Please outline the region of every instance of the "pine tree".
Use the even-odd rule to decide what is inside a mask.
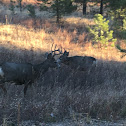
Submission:
[[[100,3],[100,14],[103,15],[103,0],[101,0]]]
[[[45,9],[45,7],[47,8],[49,7],[46,5],[50,5],[50,9],[52,9],[52,11],[54,14],[55,17],[56,15],[56,22],[59,23],[61,18],[62,18],[63,15],[70,13],[76,10],[78,8],[76,6],[72,4],[74,2],[71,0],[55,0],[51,2],[48,0],[38,0],[40,3],[40,1],[43,3],[41,4]]]
[[[88,0],[75,0],[76,3],[81,3],[83,6],[83,15],[86,15],[86,11],[87,5]]]
[[[126,15],[126,0],[110,0],[112,1],[108,1],[110,9],[111,9],[111,16],[113,16],[113,21],[114,21],[116,25],[115,24],[117,30],[118,28],[119,30],[122,29],[126,29],[124,28],[125,26],[126,17],[125,19]]]
[[[96,14],[94,19],[95,23],[95,26],[92,28],[90,28],[90,31],[93,36],[93,40],[95,44],[96,41],[101,47],[106,47],[110,44],[108,43],[111,42],[111,45],[114,46],[116,41],[117,40],[113,38],[113,30],[110,30],[109,24],[109,20],[105,19],[101,14]]]

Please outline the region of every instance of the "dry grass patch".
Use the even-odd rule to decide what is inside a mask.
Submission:
[[[6,84],[8,92],[8,96],[5,100],[5,108],[3,108],[3,93],[0,88],[0,124],[2,124],[2,121],[5,116],[10,120],[16,124],[17,124],[17,115],[21,114],[20,115],[20,121],[28,120],[32,120],[44,122],[52,122],[61,120],[65,118],[73,119],[72,114],[71,113],[87,115],[90,118],[103,119],[107,119],[112,121],[126,117],[126,98],[125,100],[126,92],[126,70],[126,63],[125,65],[126,58],[120,59],[121,53],[117,49],[112,47],[104,48],[94,48],[90,39],[88,35],[87,29],[87,25],[92,25],[95,23],[93,21],[85,18],[65,17],[65,22],[59,26],[51,20],[41,22],[40,27],[35,29],[33,28],[27,28],[21,25],[9,25],[0,24],[0,63],[5,61],[38,63],[45,59],[44,58],[43,53],[51,51],[52,43],[56,44],[58,48],[62,47],[70,52],[70,56],[78,55],[82,56],[86,55],[95,57],[98,61],[97,68],[92,69],[90,73],[72,70],[67,66],[63,66],[59,69],[50,69],[46,74],[41,76],[34,84],[33,87],[28,89],[27,97],[23,100],[23,86],[17,86]],[[18,113],[18,104],[20,100],[20,113]],[[29,20],[26,20],[25,24],[29,23]],[[123,47],[125,48],[125,44]],[[118,42],[121,43],[122,41]]]
[[[22,0],[23,3],[34,4],[36,4],[37,0]],[[2,3],[7,4],[11,3],[10,2],[10,0],[2,0]],[[16,0],[12,0],[16,2],[18,1]]]
[[[44,29],[39,29],[35,30],[32,28],[28,29],[23,26],[19,25],[5,25],[1,24],[0,26],[0,30],[1,34],[0,33],[1,39],[0,44],[1,46],[10,50],[14,50],[19,51],[17,50],[22,50],[26,49],[27,50],[31,50],[39,53],[47,51],[51,51],[51,49],[52,43],[56,44],[58,48],[62,47],[71,53],[69,54],[72,55],[84,55],[93,56],[98,59],[107,60],[112,61],[110,60],[117,61],[126,61],[126,58],[120,59],[121,54],[122,55],[117,49],[113,47],[103,48],[94,48],[91,43],[91,42],[87,41],[89,40],[85,41],[87,37],[87,33],[83,32],[82,34],[78,34],[78,33],[77,29],[73,30],[74,31],[69,31],[69,29],[64,29],[56,27],[56,25],[55,25],[51,27],[50,23],[48,23],[46,22]],[[81,41],[80,43],[78,42]]]
[[[44,39],[46,39],[47,35],[44,31],[45,30],[40,30],[39,32],[32,29],[26,29],[25,27],[18,25],[1,25],[0,28],[1,26],[0,32],[1,30],[1,44],[3,44],[6,48],[8,45],[8,49],[10,45],[14,46],[20,49],[24,49],[31,50],[29,49],[34,48],[34,50],[38,50],[40,49],[47,48],[48,43],[44,42]]]
[[[83,31],[81,35],[78,31],[79,26],[76,29],[70,30],[69,29],[72,25],[65,24],[69,28],[63,27],[58,27],[55,23],[55,25],[48,22],[45,22],[43,29],[36,29],[30,28],[28,29],[23,26],[19,25],[8,25],[0,24],[0,38],[1,36],[0,45],[0,53],[1,61],[25,62],[38,63],[44,59],[43,54],[45,51],[49,52],[53,43],[59,47],[61,46],[68,51],[70,51],[70,55],[82,55],[94,56],[99,61],[96,68],[92,69],[90,73],[71,70],[68,66],[63,66],[59,69],[51,69],[44,75],[43,75],[34,83],[33,88],[29,88],[25,100],[23,99],[22,86],[17,86],[6,84],[8,92],[8,97],[5,99],[6,105],[4,109],[2,109],[3,102],[3,93],[0,88],[0,124],[2,124],[2,120],[4,116],[8,117],[11,121],[17,123],[17,112],[18,108],[17,106],[20,100],[20,114],[21,120],[32,120],[44,122],[51,122],[65,118],[71,118],[71,111],[75,113],[80,113],[84,114],[86,113],[92,118],[96,118],[112,120],[120,119],[122,117],[126,117],[126,110],[125,106],[126,102],[125,98],[126,80],[125,72],[126,64],[122,62],[125,62],[126,58],[120,60],[121,53],[117,49],[110,47],[106,48],[94,48],[91,43],[91,41],[86,40],[86,33]],[[78,43],[80,39],[82,42]],[[82,32],[84,28],[83,26]],[[51,116],[53,113],[53,117]]]
[[[70,16],[68,17],[63,18],[66,19],[64,20],[71,24],[82,25],[80,26],[87,25],[94,25],[95,24],[93,20],[94,19],[90,19],[79,17],[73,17],[75,16],[71,17]]]

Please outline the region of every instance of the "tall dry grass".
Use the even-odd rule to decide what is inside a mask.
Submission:
[[[85,56],[83,55],[93,56],[98,59],[113,61],[117,61],[121,62],[126,60],[125,56],[123,59],[120,58],[122,54],[114,47],[109,46],[108,48],[94,48],[91,43],[91,41],[92,40],[88,39],[88,33],[84,31],[86,26],[83,26],[81,32],[79,32],[79,28],[81,27],[76,26],[76,29],[74,29],[75,25],[76,24],[72,25],[72,24],[68,26],[68,24],[63,28],[58,28],[56,24],[53,24],[53,27],[49,22],[45,22],[45,24],[42,24],[43,28],[44,29],[37,29],[35,30],[32,28],[27,29],[25,26],[17,25],[7,25],[1,24],[0,26],[1,38],[0,42],[1,48],[4,48],[10,50],[16,51],[22,53],[19,51],[23,50],[27,50],[28,51],[32,50],[35,53],[39,53],[49,51],[47,52],[51,51],[51,49],[52,43],[56,44],[58,49],[59,48],[61,47],[63,48],[70,52],[70,55],[80,55]],[[125,45],[122,46],[125,48]],[[78,21],[77,24],[78,26]]]
[[[36,8],[36,14],[38,18],[37,18],[35,24],[33,20],[29,19],[28,14],[26,9],[24,9],[21,14],[18,7],[15,10],[15,15],[12,15],[10,10],[6,7],[2,5],[1,7],[1,11],[4,15],[2,19],[5,21],[5,15],[7,15],[7,22],[10,23],[16,23],[16,24],[20,23],[22,25],[7,25],[1,24],[1,42],[2,46],[6,46],[6,47],[10,46],[11,48],[15,48],[15,50],[21,49],[32,50],[32,52],[39,52],[39,54],[42,50],[43,52],[47,51],[50,51],[51,45],[53,43],[57,44],[59,48],[60,47],[62,46],[62,47],[69,51],[70,51],[70,55],[84,55],[93,56],[98,59],[120,61],[125,61],[126,59],[120,59],[121,53],[117,50],[114,48],[108,47],[107,49],[103,48],[101,49],[93,48],[91,42],[91,40],[88,33],[88,29],[87,26],[94,25],[94,21],[91,19],[85,18],[83,17],[67,16],[64,17],[64,21],[61,25],[60,27],[56,25],[54,21],[52,21],[52,19],[43,18],[44,15],[49,15],[48,13],[44,13],[43,15],[43,12],[38,12],[38,8]],[[31,27],[30,26],[37,28],[35,31],[32,27]],[[32,0],[28,1],[32,3]],[[29,26],[29,29],[25,28]],[[33,25],[36,24],[36,26]]]
[[[35,4],[37,3],[37,0],[22,0],[22,3]],[[1,3],[8,4],[10,3],[10,0],[2,0]],[[13,1],[17,3],[17,0],[13,0]]]
[[[125,84],[126,78],[125,73],[126,75],[126,63],[125,65],[126,58],[120,60],[121,53],[115,48],[110,47],[106,48],[94,48],[92,45],[86,29],[86,25],[90,25],[87,19],[79,21],[79,20],[73,18],[71,19],[76,21],[73,23],[69,22],[68,16],[66,22],[59,27],[52,21],[46,21],[41,24],[42,28],[36,29],[30,28],[28,29],[24,26],[20,25],[8,24],[9,25],[1,24],[0,27],[0,63],[5,61],[20,62],[25,62],[38,63],[44,61],[44,53],[51,51],[52,43],[56,44],[58,48],[62,47],[63,48],[70,52],[70,56],[77,55],[85,56],[83,55],[91,56],[95,57],[98,61],[97,67],[91,70],[90,74],[86,72],[83,72],[72,70],[67,66],[63,66],[59,69],[50,69],[46,74],[41,76],[33,85],[28,91],[27,95],[25,99],[23,97],[23,86],[18,86],[7,84],[6,85],[8,92],[7,98],[4,98],[2,90],[0,88],[0,124],[2,124],[2,119],[6,117],[10,121],[14,122],[16,124],[25,120],[32,120],[44,122],[53,122],[61,120],[65,118],[74,119],[70,117],[72,113],[87,114],[92,118],[114,120],[120,119],[126,117],[126,110],[125,106],[126,104],[125,95],[126,88]],[[20,102],[20,116],[18,111],[19,109],[19,100]]]

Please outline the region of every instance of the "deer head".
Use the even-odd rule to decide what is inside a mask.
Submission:
[[[62,53],[62,54],[57,61],[60,65],[62,63],[66,65],[67,65],[73,69],[77,69],[83,71],[90,69],[93,65],[94,66],[95,63],[96,65],[96,59],[94,57],[84,56],[76,56],[68,57],[69,55],[69,51],[68,53],[65,49],[64,53]]]
[[[28,63],[19,63],[7,62],[3,63],[0,67],[0,86],[3,90],[5,94],[7,92],[5,87],[3,86],[5,86],[5,82],[11,82],[9,83],[13,82],[17,85],[24,85],[24,94],[25,96],[28,86],[34,82],[36,78],[37,79],[40,75],[41,72],[43,74],[47,72],[49,68],[53,68],[58,67],[58,63],[56,61],[54,57],[55,57],[56,53],[54,53],[58,50],[55,50],[53,51],[47,55],[47,59],[43,62],[42,63],[33,65],[34,64]]]

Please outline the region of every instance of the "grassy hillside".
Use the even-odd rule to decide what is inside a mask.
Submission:
[[[63,65],[60,69],[50,69],[45,75],[41,75],[41,77],[34,83],[32,87],[29,87],[26,98],[23,98],[23,86],[18,86],[7,84],[6,85],[8,92],[7,98],[4,98],[2,90],[0,88],[0,124],[4,123],[2,120],[6,118],[6,122],[10,122],[19,123],[25,120],[33,120],[43,122],[53,122],[68,118],[73,120],[81,118],[83,120],[88,117],[89,121],[87,122],[90,123],[91,122],[90,118],[103,119],[111,120],[111,121],[123,118],[126,116],[126,92],[126,63],[125,65],[126,58],[120,59],[121,53],[117,49],[112,47],[104,48],[94,48],[91,43],[92,43],[91,39],[88,32],[87,26],[95,24],[92,19],[80,17],[64,17],[64,21],[60,26],[55,23],[54,19],[50,18],[37,18],[35,26],[33,20],[29,18],[27,14],[22,18],[19,14],[18,16],[13,16],[10,14],[8,17],[8,24],[5,23],[5,17],[1,14],[2,20],[0,26],[0,63],[5,61],[18,62],[22,62],[24,63],[29,62],[35,64],[39,63],[45,60],[44,54],[51,51],[52,43],[56,44],[58,48],[62,47],[63,48],[70,52],[70,56],[79,55],[84,56],[86,55],[95,57],[98,61],[97,67],[94,69],[92,69],[90,73],[72,70],[67,66]],[[13,17],[13,23],[9,20],[11,16]],[[120,44],[123,40],[118,40]]]

